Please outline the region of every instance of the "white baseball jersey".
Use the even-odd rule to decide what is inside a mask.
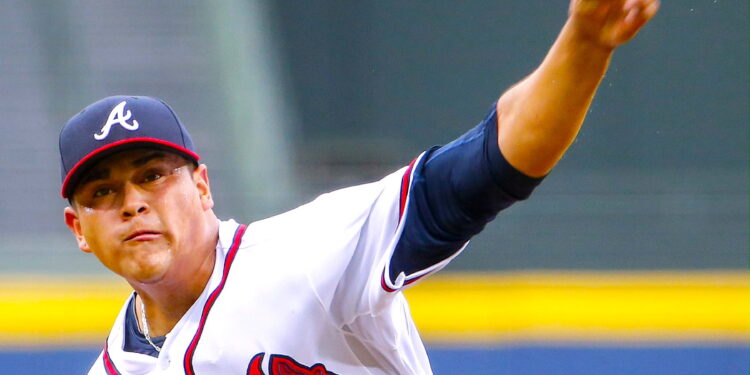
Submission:
[[[462,251],[470,237],[480,232],[496,214],[516,201],[526,199],[542,179],[525,176],[506,161],[497,146],[497,115],[494,107],[480,124],[446,146],[430,149],[408,166],[374,183],[357,186],[322,195],[314,201],[289,212],[245,226],[232,221],[220,222],[216,264],[205,290],[167,336],[158,340],[162,351],[158,354],[144,339],[136,322],[132,295],[125,304],[90,374],[247,374],[251,375],[348,374],[431,374],[430,364],[401,289],[441,268]]]
[[[377,182],[345,189],[322,195],[312,202],[286,213],[245,226],[231,221],[221,221],[215,268],[202,294],[167,336],[158,358],[123,350],[125,316],[135,294],[131,295],[116,320],[102,353],[89,374],[245,374],[262,375],[311,374],[430,374],[431,370],[423,344],[413,323],[406,300],[399,290],[406,283],[444,266],[450,259],[407,277],[403,273],[394,284],[385,276],[389,257],[399,237],[400,227],[402,185],[409,186],[409,168],[404,168]]]

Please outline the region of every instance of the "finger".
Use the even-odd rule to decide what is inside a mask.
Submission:
[[[625,12],[627,12],[639,3],[640,0],[626,0],[622,8]]]
[[[641,8],[636,5],[636,6],[631,7],[625,11],[626,17],[625,15],[624,22],[627,24],[633,24],[634,22],[638,17],[641,13]]]
[[[644,15],[648,20],[655,14],[659,7],[659,0],[627,0],[624,4],[622,8],[626,15],[633,15],[630,17],[635,17],[636,13],[640,15]]]
[[[622,42],[629,40],[653,17],[658,9],[658,1],[640,0],[642,1],[635,1],[631,8],[627,12],[623,21],[622,27],[619,34],[619,37]]]
[[[645,1],[641,1],[635,6],[631,10],[628,14],[625,19],[626,23],[631,23],[634,28],[638,29],[650,20],[655,15],[658,10],[659,6],[659,0],[647,0]]]
[[[657,13],[660,6],[660,1],[658,0],[653,0],[655,1],[650,1],[649,3],[644,10],[643,13],[647,20],[649,20],[654,17],[656,13]]]

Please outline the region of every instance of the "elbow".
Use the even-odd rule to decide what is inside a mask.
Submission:
[[[497,144],[502,154],[511,166],[526,175],[533,178],[545,176],[551,171],[573,142],[577,134],[578,127],[574,127],[555,124],[565,122],[565,119],[542,119],[526,106],[526,112],[518,112],[513,106],[506,103],[498,103],[498,113],[497,118],[498,135]]]

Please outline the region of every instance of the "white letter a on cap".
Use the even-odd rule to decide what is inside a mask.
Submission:
[[[99,133],[94,134],[94,138],[97,140],[104,140],[109,134],[110,130],[113,125],[118,124],[124,128],[131,131],[137,130],[139,126],[138,122],[134,119],[130,125],[126,121],[130,119],[132,115],[130,109],[123,115],[124,108],[127,101],[123,101],[116,106],[115,106],[109,115],[107,122],[102,128]]]

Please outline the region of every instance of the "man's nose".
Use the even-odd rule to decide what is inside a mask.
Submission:
[[[146,198],[144,194],[137,186],[130,182],[126,182],[123,187],[122,193],[123,201],[121,212],[121,216],[124,218],[128,218],[147,213],[149,210],[149,206],[145,198]]]

